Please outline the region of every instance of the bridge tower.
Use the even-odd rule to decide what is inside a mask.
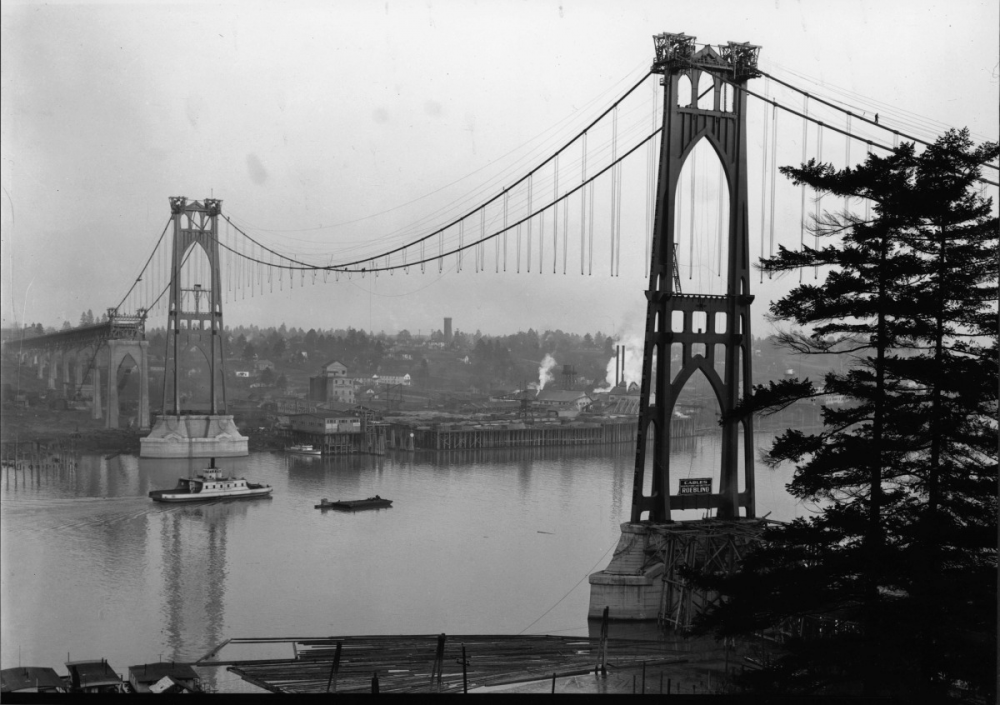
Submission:
[[[727,545],[736,546],[750,539],[754,531],[753,431],[751,417],[736,419],[732,414],[740,398],[751,392],[750,289],[746,125],[746,93],[738,88],[755,75],[759,47],[744,43],[696,48],[694,37],[666,33],[654,36],[655,58],[651,71],[662,76],[664,108],[649,282],[639,420],[630,521],[622,526],[622,541],[607,569],[591,576],[591,617],[600,615],[608,605],[612,619],[660,619],[682,628],[692,615],[690,605],[709,598],[670,592],[679,583],[671,574],[678,549],[697,563],[697,556],[725,556]],[[706,140],[718,156],[728,187],[729,203],[727,293],[714,295],[678,290],[675,233],[679,176],[699,141]],[[723,420],[722,453],[718,492],[712,492],[709,484],[696,488],[707,492],[672,494],[670,471],[671,421],[676,401],[691,376],[700,369],[717,397]],[[673,522],[672,512],[687,509],[716,510],[710,529],[702,522]],[[679,343],[679,369],[671,376],[671,351]],[[739,489],[739,452],[744,459],[744,490]],[[711,80],[708,89],[699,96],[703,74]],[[678,605],[687,605],[687,615],[678,618]],[[723,376],[716,371],[716,359],[723,361]],[[649,471],[649,494],[644,493]],[[705,325],[695,325],[696,315]]]
[[[223,338],[222,287],[217,219],[221,209],[221,200],[212,198],[190,202],[186,197],[170,197],[173,238],[164,380],[163,412],[148,437],[142,439],[141,456],[166,458],[235,456],[248,454],[247,439],[239,434],[231,415],[226,415]],[[182,404],[181,383],[191,351],[199,351],[207,364],[208,409],[194,409],[190,401],[186,410]],[[168,414],[168,398],[173,412]]]

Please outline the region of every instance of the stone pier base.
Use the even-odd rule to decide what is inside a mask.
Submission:
[[[622,533],[611,560],[606,569],[590,575],[591,592],[588,618],[602,618],[604,608],[609,607],[609,618],[619,620],[657,620],[661,597],[663,564],[660,554],[655,545],[651,547],[651,525],[624,523],[620,526]]]
[[[700,573],[730,574],[737,569],[741,558],[753,543],[759,541],[768,520],[742,518],[733,520],[708,519],[656,524],[647,522],[622,524],[619,543],[607,568],[589,576],[591,591],[588,618],[600,618],[605,607],[609,607],[609,618],[620,620],[656,620],[666,627],[683,631],[691,627],[696,616],[713,605],[719,596],[698,589],[683,578],[683,568]]]
[[[235,457],[248,455],[248,439],[240,434],[233,421],[233,415],[165,415],[159,417],[149,435],[141,440],[140,458],[190,458]]]

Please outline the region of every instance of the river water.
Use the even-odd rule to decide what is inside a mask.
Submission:
[[[121,673],[130,665],[160,660],[195,660],[229,637],[286,637],[360,634],[503,633],[588,634],[589,573],[605,567],[629,511],[635,448],[624,446],[408,453],[319,459],[264,452],[218,462],[225,470],[274,487],[273,498],[183,506],[153,503],[147,492],[175,486],[177,478],[204,466],[178,461],[84,455],[37,470],[3,470],[0,521],[2,668],[23,665],[50,666],[63,673],[65,659],[106,658]],[[758,514],[785,521],[810,511],[784,492],[792,468],[757,469]],[[718,437],[704,436],[676,443],[671,465],[674,478],[717,475]],[[351,499],[378,494],[395,501],[390,509],[345,513],[313,509],[320,498]],[[769,446],[772,436],[758,433],[758,447]],[[209,685],[225,690],[226,684],[209,677]],[[698,518],[694,511],[676,518]]]

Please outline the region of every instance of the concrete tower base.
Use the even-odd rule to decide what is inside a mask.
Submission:
[[[601,618],[605,607],[609,608],[609,618],[619,620],[656,620],[659,611],[661,594],[662,557],[654,544],[651,547],[652,525],[623,523],[621,527],[621,536],[607,569],[589,575],[591,592],[588,618]]]
[[[600,618],[605,607],[609,607],[609,618],[620,620],[657,620],[668,628],[684,630],[691,628],[695,617],[716,602],[717,595],[700,590],[688,584],[681,576],[681,568],[692,569],[700,573],[730,574],[737,569],[741,557],[753,543],[759,540],[768,521],[761,519],[744,519],[730,520],[707,519],[656,524],[646,522],[622,524],[619,543],[607,568],[589,576],[591,591],[588,618]]]
[[[159,417],[149,435],[141,440],[140,458],[190,458],[235,457],[248,455],[248,439],[240,434],[233,421],[233,415],[165,415]]]

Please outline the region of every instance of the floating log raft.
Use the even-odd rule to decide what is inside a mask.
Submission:
[[[373,674],[378,674],[379,692],[425,692],[456,693],[484,686],[494,686],[594,672],[599,662],[601,639],[583,637],[487,635],[448,635],[444,641],[443,657],[439,657],[439,641],[442,635],[361,636],[267,639],[230,639],[226,645],[291,643],[296,658],[206,662],[198,665],[224,665],[248,682],[275,693],[370,693]],[[607,668],[618,669],[684,661],[683,654],[666,643],[642,640],[607,639]],[[462,660],[463,646],[467,662],[464,682]],[[337,659],[338,643],[342,649]]]

